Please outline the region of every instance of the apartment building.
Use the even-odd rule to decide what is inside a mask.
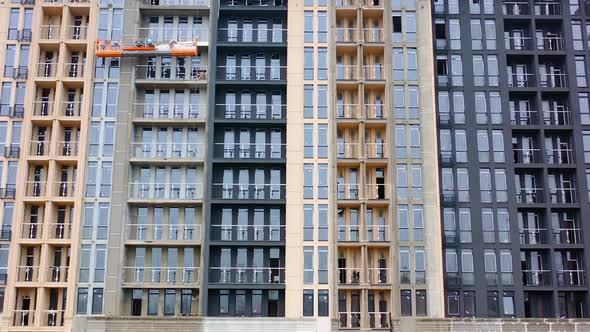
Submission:
[[[585,330],[588,300],[583,224],[588,202],[585,159],[590,129],[586,68],[585,13],[590,13],[583,1],[321,0],[8,0],[0,5],[0,82],[0,208],[0,331],[144,331],[148,330],[229,331],[461,331],[483,328]]]

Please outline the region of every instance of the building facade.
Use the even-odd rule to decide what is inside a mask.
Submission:
[[[585,13],[590,13],[582,1],[294,0],[10,0],[0,4],[0,61],[0,140],[5,152],[0,158],[0,331],[135,331],[158,330],[215,331],[373,331],[437,331],[557,329],[568,331],[589,329],[587,292],[584,220],[589,204],[585,150],[590,151],[590,115],[586,71]]]

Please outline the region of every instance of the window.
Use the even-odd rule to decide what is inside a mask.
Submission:
[[[317,38],[318,43],[327,43],[328,41],[327,34],[328,36],[327,20],[328,22],[327,16],[327,12],[325,11],[318,11],[317,14],[318,14],[317,23],[317,34],[318,34]]]
[[[303,197],[306,199],[312,199],[314,198],[313,171],[314,165],[312,164],[304,164],[304,184]]]
[[[403,284],[408,284],[411,282],[410,279],[410,252],[409,247],[400,247],[399,252],[400,258],[399,256],[400,264],[400,275],[401,281],[399,281]]]
[[[318,206],[318,240],[321,241],[327,241],[328,239],[328,206],[324,204],[322,204]]]
[[[246,312],[246,291],[244,290],[237,290],[235,300],[236,298],[235,309],[235,315],[238,316],[245,316]]]
[[[313,11],[305,11],[304,14],[304,42],[309,43],[313,43],[314,41],[314,24],[313,19],[314,21]]]
[[[328,78],[328,65],[327,52],[327,48],[323,47],[319,47],[321,48],[318,48],[318,66],[317,70],[318,72],[317,79],[320,80],[327,80]]]
[[[181,315],[190,315],[192,312],[191,305],[192,307],[192,291],[190,290],[182,290],[181,293],[181,301],[180,306],[181,304],[180,311]]]
[[[465,291],[463,294],[463,315],[467,317],[474,316],[475,314],[475,292],[473,291]]]
[[[88,288],[80,288],[78,289],[77,298],[77,314],[79,314],[83,315],[87,314],[88,296]]]
[[[304,249],[304,283],[307,284],[313,284],[314,280],[314,266],[313,261],[314,251],[314,247],[309,246],[305,246]]]
[[[313,129],[313,124],[304,124],[304,157],[307,158],[313,158],[314,156],[314,149],[313,140],[314,136]],[[590,144],[589,147],[590,149]]]
[[[318,97],[318,102],[317,100],[318,106],[317,115],[319,119],[327,119],[328,117],[328,90],[327,85],[318,85],[317,88],[318,94],[317,99]]]
[[[328,274],[329,276],[328,269],[328,247],[318,247],[318,283],[321,284],[328,284]]]
[[[314,316],[314,291],[310,289],[307,289],[303,291],[303,316]]]
[[[147,314],[151,316],[158,315],[159,299],[159,295],[160,291],[158,290],[152,289],[148,291],[148,305]]]
[[[328,164],[319,164],[318,167],[318,198],[321,199],[327,199],[328,197],[328,178],[329,180],[328,171]]]
[[[401,290],[401,315],[404,316],[412,316],[412,299],[411,290]]]
[[[468,285],[474,285],[474,278],[473,255],[471,249],[463,249],[461,252],[461,258],[462,276],[463,284]]]
[[[487,305],[488,317],[498,317],[499,315],[499,307],[498,292],[494,291],[490,291],[487,295]]]
[[[496,255],[494,250],[484,250],[484,257],[485,269],[487,285],[490,286],[495,286],[498,284],[497,279],[497,274]]]
[[[313,85],[305,85],[304,88],[304,118],[310,119],[314,118],[314,102],[313,95],[314,89]]]
[[[327,290],[318,290],[318,316],[322,317],[326,317],[329,316],[329,291]]]
[[[515,315],[514,306],[514,295],[510,292],[503,292],[502,305],[503,303],[503,315],[506,316],[513,316]]]
[[[309,204],[305,204],[304,207],[304,240],[307,241],[313,241],[314,233],[314,222],[313,224],[314,209],[313,205]]]
[[[427,295],[426,290],[417,290],[415,291],[416,301],[416,315],[419,316],[426,316],[427,314]]]
[[[449,291],[451,292],[447,292],[446,299],[446,301],[447,315],[452,316],[457,316],[460,314],[459,307],[459,293],[455,291]]]
[[[304,50],[304,79],[307,80],[313,80],[314,78],[314,51],[313,47],[305,47]]]
[[[176,297],[175,290],[171,289],[166,289],[165,291],[164,304],[164,315],[167,316],[173,316],[175,313],[175,307]]]
[[[328,125],[324,124],[319,124],[318,127],[318,158],[328,158]]]

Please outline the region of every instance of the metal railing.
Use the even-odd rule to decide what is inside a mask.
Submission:
[[[552,270],[522,270],[522,278],[524,286],[548,286],[552,284]]]
[[[209,0],[141,0],[141,5],[156,6],[210,6]]]
[[[195,38],[198,42],[207,41],[208,39],[209,29],[204,26],[196,25],[192,28],[187,27],[185,28],[174,28],[170,27],[162,28],[138,28],[138,38],[134,38],[128,39],[130,44],[143,40],[150,40],[154,43],[168,43],[172,41],[183,42],[193,41]]]
[[[549,188],[549,192],[551,203],[558,204],[572,204],[577,202],[576,188]]]
[[[55,182],[54,184],[55,196],[62,197],[74,197],[75,193],[76,182],[70,181],[61,181],[59,182]]]
[[[218,28],[218,41],[225,42],[254,43],[285,43],[287,40],[287,29],[279,28],[263,28],[260,27],[249,29],[237,28]]]
[[[339,317],[339,327],[342,328],[360,328],[361,326],[361,312],[340,312],[338,313]]]
[[[285,267],[209,267],[209,281],[213,283],[230,284],[285,284]]]
[[[165,241],[169,240],[178,241],[201,241],[201,224],[127,224],[127,240],[144,241]]]
[[[192,160],[203,159],[205,146],[204,143],[131,143],[131,158],[158,159],[183,159]]]
[[[349,65],[337,64],[336,67],[336,79],[344,81],[357,80],[359,79],[358,72],[358,66],[356,65]]]
[[[573,149],[565,148],[567,149],[546,149],[546,159],[547,163],[552,164],[570,164],[575,163],[575,154]]]
[[[41,313],[41,325],[44,326],[55,327],[60,326],[64,326],[64,320],[65,310],[55,310],[51,309],[49,310],[42,310]]]
[[[361,226],[357,224],[358,225],[354,225],[350,224],[352,225],[337,225],[338,235],[338,241],[345,242],[357,242],[361,240]]]
[[[22,223],[21,228],[21,238],[24,239],[40,239],[42,238],[43,228],[43,224],[41,223]]]
[[[35,310],[13,310],[13,326],[34,326],[35,324]]]
[[[256,66],[258,65],[246,66],[217,66],[217,75],[218,79],[232,81],[275,81],[286,80],[287,68],[286,66]]]
[[[334,37],[335,35],[335,41],[338,43],[352,43],[357,42],[358,39],[357,34],[357,28],[337,28],[336,27]]]
[[[384,142],[380,142],[382,143],[365,143],[364,146],[364,155],[366,158],[375,159],[384,159],[388,158],[387,144]]]
[[[361,156],[361,152],[360,143],[345,143],[339,142],[341,143],[337,143],[337,158],[342,159],[356,159],[360,157]]]
[[[347,7],[358,7],[362,5],[364,1],[365,0],[336,0],[336,6],[337,8],[342,7],[346,8]]]
[[[360,284],[361,282],[361,269],[359,268],[338,268],[338,280],[339,284]]]
[[[581,286],[586,285],[586,276],[584,270],[557,270],[556,273],[557,281],[557,285],[562,286]]]
[[[87,26],[66,26],[66,37],[67,39],[76,40],[83,40],[87,38],[88,28]]]
[[[557,110],[543,111],[543,119],[545,125],[555,125],[559,126],[566,125],[572,125],[572,113],[568,110]]]
[[[365,80],[378,81],[385,80],[385,69],[383,65],[379,64],[375,65],[367,65],[363,66],[364,78]]]
[[[583,244],[583,238],[582,229],[576,228],[560,228],[558,229],[553,229],[553,238],[555,244]]]
[[[527,87],[532,87],[536,86],[535,81],[535,74],[530,74],[522,73],[516,74],[518,73],[508,73],[508,86],[511,87],[516,87],[520,88]]]
[[[82,63],[64,63],[63,66],[63,75],[64,77],[73,78],[83,78],[84,76],[85,65]]]
[[[53,114],[54,102],[52,101],[33,101],[33,116],[50,116]]]
[[[79,142],[73,141],[57,141],[56,144],[57,146],[56,153],[58,156],[69,157],[74,157],[78,156],[79,146]]]
[[[544,16],[561,15],[562,11],[561,4],[558,2],[536,1],[535,2],[534,7],[535,15],[540,16]]]
[[[562,74],[552,73],[549,74],[545,73],[541,73],[540,76],[540,86],[543,87],[549,87],[558,88],[567,87],[568,85],[568,81],[567,74],[561,73]]]
[[[135,74],[136,79],[155,80],[173,80],[198,81],[207,79],[207,67],[202,65],[193,66],[189,63],[182,66],[176,65],[135,65],[136,76]]]
[[[376,268],[370,267],[366,270],[368,270],[368,280],[370,284],[388,284],[392,283],[392,271],[388,268]]]
[[[544,189],[540,188],[516,188],[516,199],[517,203],[544,203],[545,199],[544,193]]]
[[[217,199],[238,200],[276,200],[285,198],[286,184],[252,184],[248,183],[236,184],[226,183],[228,184],[220,183],[213,183],[213,198]]]
[[[363,33],[364,41],[366,43],[380,43],[384,42],[384,30],[381,28],[364,28],[362,29]]]
[[[148,283],[174,285],[194,285],[199,283],[199,267],[123,267],[123,282],[132,284],[143,283]]]
[[[61,106],[57,115],[59,116],[70,117],[79,117],[81,113],[82,105],[82,101],[62,101]]]
[[[530,37],[520,37],[508,36],[510,37],[505,37],[505,46],[507,50],[520,51],[531,50],[533,49],[533,45],[532,38]]]
[[[45,235],[46,238],[54,240],[57,239],[70,239],[71,237],[71,224],[61,223],[48,223],[48,231]]]
[[[542,162],[541,150],[536,148],[532,148],[530,149],[513,149],[514,162],[524,164],[533,164]]]
[[[244,6],[248,7],[253,6],[272,7],[287,6],[287,0],[278,1],[272,0],[222,0],[221,3],[222,6]]]
[[[390,241],[390,225],[371,224],[373,225],[365,225],[367,240],[370,242],[386,242]]]
[[[56,75],[58,63],[38,63],[37,66],[37,77],[42,77],[44,78],[55,77]]]
[[[225,159],[278,159],[285,158],[286,154],[286,144],[278,143],[215,143],[215,156],[224,158]]]
[[[54,40],[55,39],[56,40],[60,38],[61,26],[62,25],[41,25],[40,28],[40,39]]]
[[[134,103],[134,114],[135,118],[148,119],[176,119],[180,120],[191,119],[204,119],[206,114],[206,104],[176,105],[172,107],[168,105],[157,105],[145,103]]]
[[[46,195],[46,182],[44,181],[26,181],[25,184],[25,196],[40,197],[41,197]]]
[[[283,241],[285,238],[285,227],[282,225],[211,225],[211,238],[215,241]]]
[[[218,115],[223,114],[220,118],[231,119],[284,119],[286,116],[286,104],[216,104],[217,113]]]
[[[17,281],[22,282],[37,282],[39,279],[39,266],[18,266],[17,269]]]
[[[368,312],[369,326],[371,328],[385,329],[389,329],[390,327],[390,321],[391,321],[389,312]]]
[[[150,200],[198,200],[202,199],[203,188],[201,183],[175,183],[156,182],[152,183],[129,183],[129,199]]]
[[[528,1],[505,1],[502,3],[503,7],[503,14],[506,15],[529,15],[530,13],[530,7]]]
[[[519,230],[520,240],[520,244],[544,244],[548,243],[548,233],[547,229],[541,228],[523,228]]]
[[[48,266],[47,269],[46,276],[46,280],[50,282],[67,282],[68,280],[68,276],[69,266]]]
[[[543,36],[545,37],[537,37],[537,49],[539,50],[550,51],[561,51],[565,49],[564,42],[563,38],[561,36],[557,37],[547,37]]]
[[[29,154],[31,156],[49,156],[50,154],[50,143],[52,142],[44,141],[30,141],[30,145]]]

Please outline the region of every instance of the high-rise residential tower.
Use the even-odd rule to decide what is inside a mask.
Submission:
[[[588,207],[585,156],[590,147],[590,115],[586,77],[586,6],[580,1],[287,0],[5,0],[0,9],[0,109],[0,221],[0,331],[460,331],[559,327],[566,331],[590,329],[586,322],[556,320],[587,317],[587,294],[584,220]],[[554,320],[519,320],[528,317]]]

